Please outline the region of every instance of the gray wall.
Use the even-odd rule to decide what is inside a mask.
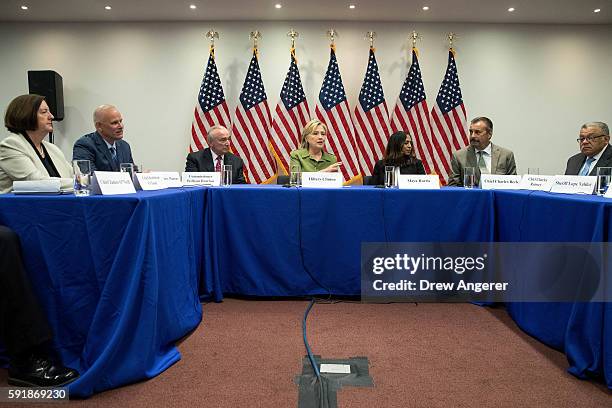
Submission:
[[[154,170],[182,170],[189,142],[193,109],[208,55],[208,43],[203,34],[213,26],[222,36],[217,42],[217,64],[228,102],[233,112],[251,55],[250,31],[257,29],[264,33],[260,45],[260,63],[271,109],[275,107],[289,62],[289,40],[285,34],[291,28],[298,30],[297,56],[309,104],[314,107],[329,57],[329,49],[325,31],[331,27],[338,31],[337,56],[351,107],[356,103],[367,62],[368,42],[363,39],[367,30],[379,33],[375,44],[382,81],[389,109],[393,108],[410,64],[408,36],[413,29],[424,35],[419,45],[421,66],[429,105],[433,104],[446,67],[447,51],[446,33],[451,30],[461,35],[456,44],[459,75],[468,117],[488,115],[495,124],[494,142],[514,150],[519,172],[526,172],[528,167],[540,167],[542,173],[563,173],[567,157],[579,151],[575,139],[582,122],[596,120],[612,122],[610,74],[612,70],[612,26],[552,25],[449,24],[332,22],[178,22],[174,23],[3,23],[0,27],[0,59],[2,66],[0,81],[0,106],[3,111],[14,96],[27,92],[27,69],[52,69],[63,75],[66,119],[56,125],[56,141],[69,160],[73,141],[93,129],[91,113],[101,103],[115,103],[123,114],[126,127],[125,139],[131,143],[136,162]]]

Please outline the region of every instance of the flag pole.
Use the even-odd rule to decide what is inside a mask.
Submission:
[[[326,33],[327,35],[330,39],[330,46],[335,52],[335,39],[338,35],[338,33],[335,29],[331,28]]]
[[[422,42],[422,36],[418,32],[414,31],[413,30],[410,36],[412,44],[412,51],[414,51],[418,58],[418,49],[416,46],[417,40],[421,40]]]
[[[253,42],[253,52],[258,53],[258,40],[263,37],[262,36],[261,33],[257,30],[250,32],[249,37]]]
[[[215,38],[219,40],[219,33],[213,29],[210,29],[206,34],[205,32],[205,37],[210,41],[210,45],[209,52],[213,54],[214,55]]]
[[[453,47],[453,42],[459,37],[456,33],[452,32],[450,32],[447,34],[447,38],[449,42],[449,51],[453,53],[453,55],[455,55],[455,51]]]
[[[375,50],[374,47],[374,40],[376,37],[376,32],[372,31],[368,31],[366,34],[365,39],[370,41],[370,49]]]

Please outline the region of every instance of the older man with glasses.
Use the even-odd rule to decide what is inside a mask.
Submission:
[[[597,172],[597,168],[602,167],[612,167],[612,149],[609,143],[610,139],[609,129],[607,124],[602,122],[590,122],[582,125],[577,141],[581,152],[573,156],[568,159],[565,175],[579,175],[583,176],[590,175],[594,176]]]

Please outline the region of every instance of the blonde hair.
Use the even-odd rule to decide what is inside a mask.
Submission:
[[[319,126],[323,126],[324,130],[325,129],[326,134],[328,131],[328,129],[326,125],[322,122],[316,119],[312,119],[314,120],[309,121],[304,127],[302,131],[301,140],[301,148],[309,149],[308,148],[308,143],[306,137],[314,132],[315,129]]]

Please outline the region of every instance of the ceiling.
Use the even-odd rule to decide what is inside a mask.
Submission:
[[[315,20],[352,21],[464,22],[495,23],[603,24],[612,24],[612,0],[367,0],[168,0],[0,0],[0,21],[33,21],[66,22],[94,21],[105,22],[132,21],[226,21],[230,20],[299,21]],[[276,3],[283,4],[281,9],[274,8]],[[422,6],[430,6],[429,11],[423,11]],[[515,12],[508,12],[508,7],[515,7]],[[598,14],[592,11],[597,8],[602,9]],[[355,9],[349,9],[349,4],[355,4]],[[21,5],[27,5],[28,10],[22,10]],[[107,5],[111,5],[111,10],[104,10]],[[195,9],[188,8],[193,4]]]

